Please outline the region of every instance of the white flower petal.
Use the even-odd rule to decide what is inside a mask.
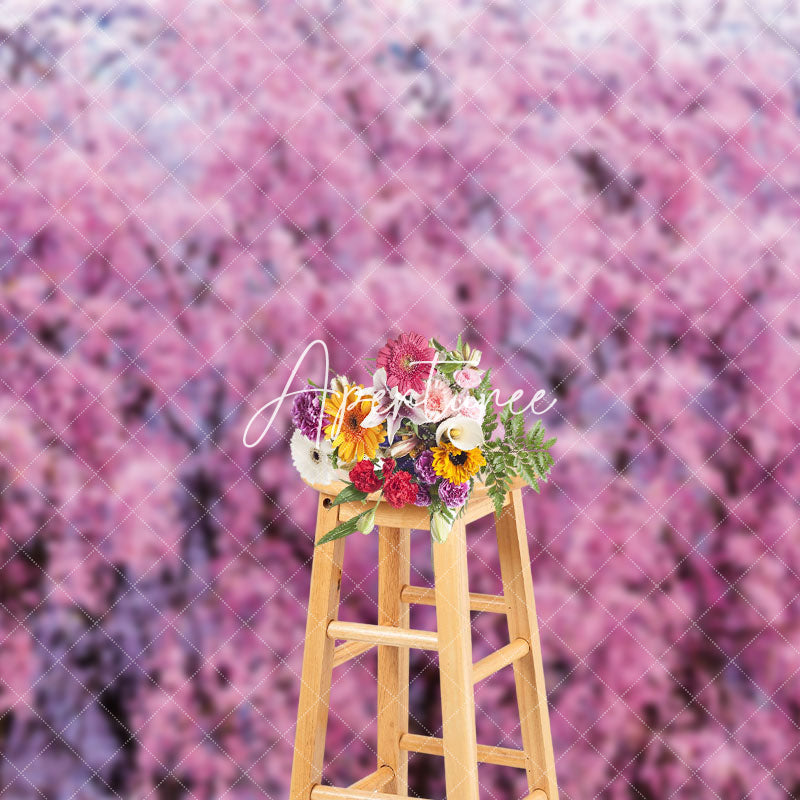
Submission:
[[[379,406],[373,405],[369,413],[361,422],[361,427],[368,428],[376,427],[382,423],[386,419],[386,415],[381,413]]]
[[[445,420],[438,425],[436,432],[436,444],[441,444],[442,439],[447,436],[448,441],[461,450],[470,450],[483,444],[483,435],[481,425],[475,420],[462,416],[456,416]]]
[[[332,448],[330,442],[326,440],[321,441],[319,448],[298,429],[293,432],[290,444],[290,449],[292,460],[302,479],[309,483],[324,485],[333,482],[336,478],[331,460]]]

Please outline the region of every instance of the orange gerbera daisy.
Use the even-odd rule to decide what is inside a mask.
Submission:
[[[371,396],[360,394],[364,386],[346,386],[343,392],[334,392],[326,398],[324,413],[332,420],[325,427],[325,436],[331,440],[333,448],[337,450],[339,462],[343,464],[361,460],[364,456],[374,458],[378,447],[385,437],[385,427],[383,423],[375,427],[368,428],[362,427],[361,423],[371,411],[373,403]]]

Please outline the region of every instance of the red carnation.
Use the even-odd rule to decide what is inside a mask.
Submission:
[[[376,491],[381,488],[381,481],[375,473],[373,463],[366,459],[358,462],[349,472],[349,478],[358,490],[368,493]]]
[[[387,458],[383,460],[382,469],[382,473],[384,478],[388,478],[394,471],[396,466],[396,461],[392,458]]]
[[[406,505],[414,502],[417,496],[417,485],[413,483],[410,473],[403,471],[394,472],[394,473],[386,479],[384,486],[384,498],[395,508],[401,508]]]

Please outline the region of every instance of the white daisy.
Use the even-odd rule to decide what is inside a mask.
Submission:
[[[292,460],[302,479],[309,483],[323,485],[329,484],[334,481],[336,477],[331,461],[332,447],[329,441],[325,440],[321,441],[319,448],[297,428],[293,433],[290,443],[290,448]]]

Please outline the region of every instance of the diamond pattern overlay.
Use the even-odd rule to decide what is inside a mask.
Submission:
[[[363,360],[400,329],[454,340],[459,332],[480,349],[505,393],[546,387],[559,401],[545,421],[559,438],[556,471],[542,496],[526,500],[559,780],[566,799],[793,798],[800,796],[799,324],[800,18],[792,0],[649,0],[127,0],[71,3],[3,0],[0,13],[0,794],[9,800],[281,800],[287,797],[316,499],[289,465],[287,414],[258,451],[241,446],[242,428],[255,409],[277,395],[308,340],[326,339],[337,371],[363,380]],[[343,786],[374,769],[375,654],[366,654],[335,673],[325,778]],[[375,622],[377,542],[360,536],[348,541],[341,618]],[[479,741],[519,746],[513,681],[503,672],[478,689]],[[411,730],[436,736],[441,726],[435,657],[412,653]],[[491,530],[470,532],[472,590],[498,592],[499,572]],[[514,771],[481,767],[483,797],[519,798],[526,790]],[[414,757],[414,794],[443,797],[440,760]],[[502,622],[487,614],[474,617],[476,659],[505,641]],[[414,535],[414,582],[431,582],[428,536]],[[415,627],[434,627],[431,609],[414,609]],[[318,360],[302,371],[320,378]]]

